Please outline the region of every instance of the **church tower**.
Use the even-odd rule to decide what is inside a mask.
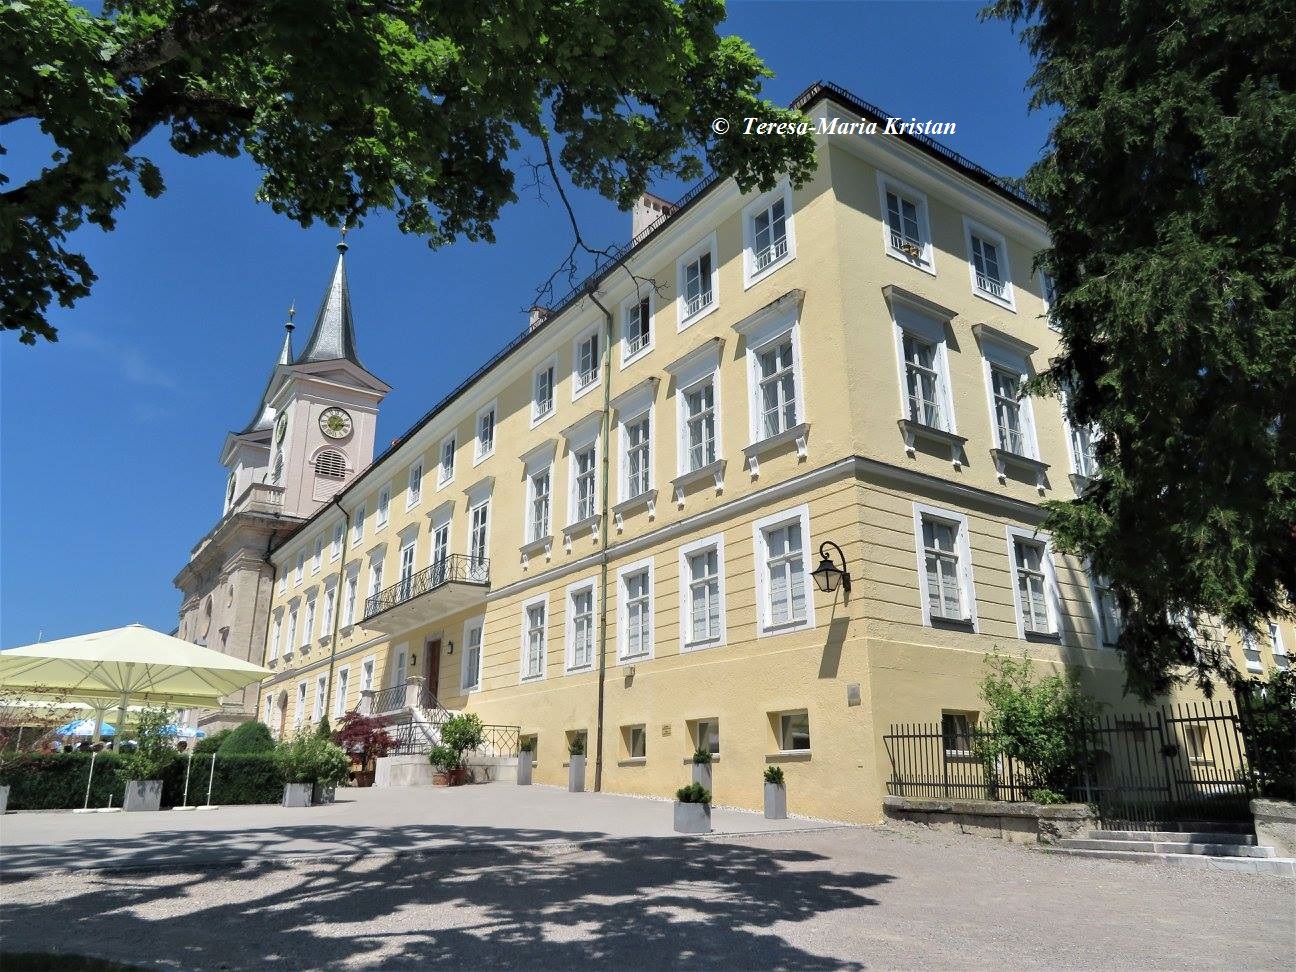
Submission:
[[[378,407],[391,388],[365,368],[359,359],[345,264],[345,233],[333,274],[301,353],[293,350],[294,310],[290,310],[283,344],[252,417],[242,429],[228,433],[219,459],[227,474],[221,518],[192,550],[189,561],[173,581],[183,594],[177,636],[258,664],[263,662],[268,611],[274,578],[266,552],[322,507],[373,460]],[[256,717],[257,685],[226,698],[224,710],[207,712],[189,722],[211,731]]]

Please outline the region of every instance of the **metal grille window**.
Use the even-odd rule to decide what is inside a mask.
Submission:
[[[908,418],[912,421],[937,429],[945,429],[944,419],[941,406],[941,381],[938,367],[939,359],[936,345],[912,334],[906,332],[903,337],[908,408]]]
[[[479,622],[469,625],[466,634],[466,640],[464,662],[463,689],[467,690],[479,687],[480,679],[482,636],[482,626]]]
[[[700,469],[716,461],[714,380],[709,379],[687,391],[685,395],[685,407],[687,471]]]
[[[650,487],[650,449],[649,418],[646,414],[640,418],[625,425],[626,498],[634,498],[648,491]]]
[[[997,439],[1000,449],[1019,455],[1025,455],[1025,438],[1023,432],[1022,407],[1020,399],[1021,391],[1021,375],[999,367],[991,367],[991,378]]]
[[[811,749],[808,716],[807,712],[798,712],[782,713],[779,717],[779,746],[782,751],[807,751]]]
[[[759,272],[787,256],[788,246],[785,202],[781,197],[769,207],[755,215],[753,223],[753,272]]]
[[[571,668],[587,667],[592,663],[593,651],[593,588],[586,588],[572,593],[570,608],[572,613],[571,632],[572,641],[571,652]]]
[[[650,312],[650,299],[646,297],[626,307],[623,324],[625,347],[624,356],[628,358],[636,354],[647,346],[650,340],[651,317]]]
[[[624,583],[626,637],[623,657],[632,658],[645,654],[651,649],[651,603],[649,573],[647,569],[624,577]]]
[[[712,278],[712,261],[710,251],[702,254],[685,266],[683,287],[686,318],[695,315],[711,304],[713,299]]]
[[[1019,539],[1014,541],[1014,550],[1018,603],[1025,631],[1044,635],[1052,632],[1047,605],[1047,579],[1044,571],[1045,561],[1045,549],[1043,545]]]
[[[926,597],[930,615],[951,620],[965,620],[967,615],[963,601],[960,573],[961,567],[958,549],[958,526],[953,523],[924,516],[922,522],[924,550]]]
[[[718,551],[714,548],[690,555],[687,561],[689,576],[689,605],[688,640],[690,644],[699,644],[720,639],[721,630],[721,607],[719,585],[719,562]]]
[[[346,463],[343,455],[335,450],[325,450],[316,458],[315,467],[316,475],[323,478],[338,479],[345,478]]]
[[[790,336],[773,346],[758,353],[760,406],[762,418],[762,435],[767,438],[788,430],[797,424],[797,409],[792,340]]]
[[[943,745],[946,755],[963,757],[973,755],[973,725],[975,717],[967,713],[945,712],[942,715],[942,731]]]
[[[1000,257],[997,245],[973,233],[971,243],[977,288],[993,297],[1003,299],[1005,288],[1000,268]]]
[[[576,453],[574,457],[574,467],[575,511],[574,522],[579,522],[594,516],[596,508],[596,450],[593,445]]]
[[[545,608],[542,603],[526,608],[526,621],[527,625],[526,638],[525,677],[532,678],[542,676],[545,647]]]
[[[495,428],[496,417],[494,408],[489,408],[478,416],[477,453],[478,459],[491,454],[494,450]]]
[[[599,354],[599,336],[596,331],[580,341],[577,350],[576,389],[580,390],[593,384],[598,378]]]
[[[484,502],[470,510],[470,537],[469,552],[470,558],[476,565],[485,561],[487,554],[487,530],[489,511],[489,502]]]
[[[535,373],[534,384],[533,418],[537,419],[550,413],[554,407],[555,368],[550,364]]]
[[[890,233],[890,244],[892,249],[916,260],[922,259],[923,245],[919,229],[918,210],[916,203],[889,189],[886,193],[888,226]]]
[[[532,475],[530,482],[531,496],[531,506],[528,527],[528,540],[534,541],[550,535],[551,529],[551,470],[546,468]]]
[[[766,623],[772,626],[804,621],[806,617],[806,598],[802,532],[800,522],[794,522],[765,530],[763,534],[766,558]]]

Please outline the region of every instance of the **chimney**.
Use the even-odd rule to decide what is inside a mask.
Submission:
[[[641,235],[659,219],[672,213],[679,207],[661,198],[645,192],[635,203],[632,209],[632,242],[637,242]]]
[[[533,306],[530,310],[529,331],[534,330],[545,322],[550,317],[552,313],[551,309],[539,306]]]

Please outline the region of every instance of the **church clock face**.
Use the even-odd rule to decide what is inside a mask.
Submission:
[[[343,409],[339,407],[330,407],[322,412],[319,419],[319,425],[323,434],[329,438],[341,439],[351,434],[353,426],[351,416]]]
[[[275,439],[276,443],[282,443],[286,434],[288,418],[286,413],[280,416],[276,424]]]

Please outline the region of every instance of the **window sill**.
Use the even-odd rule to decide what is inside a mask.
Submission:
[[[982,289],[974,285],[972,289],[973,295],[994,305],[1016,313],[1015,302],[1011,296],[1007,297],[997,296],[991,292]],[[1005,283],[1005,293],[1011,293],[1010,285]]]
[[[956,470],[961,468],[965,460],[965,447],[967,438],[944,430],[908,419],[902,417],[897,423],[905,442],[905,451],[911,459],[916,456],[916,441],[920,439],[948,448],[951,462]]]
[[[712,301],[690,315],[681,315],[678,320],[677,327],[677,332],[682,332],[718,309],[718,300],[713,296]]]
[[[720,754],[712,754],[710,764],[697,764],[700,765],[711,765],[720,762]],[[689,766],[694,765],[692,757],[687,757],[682,760],[683,765]]]
[[[542,681],[546,678],[544,674],[538,674],[540,675],[522,676],[519,683],[524,684],[533,683]]]
[[[691,642],[681,642],[680,649],[680,653],[688,653],[716,648],[724,645],[724,638],[716,638],[703,641]]]
[[[975,624],[972,618],[964,618],[960,619],[937,616],[930,616],[929,619],[930,626],[934,628],[945,628],[951,630],[958,630],[971,632],[975,630]]]
[[[685,491],[696,484],[710,479],[714,482],[716,494],[720,495],[723,491],[723,481],[727,460],[722,459],[716,461],[692,471],[684,472],[671,481],[677,505],[683,506]]]
[[[655,518],[658,491],[653,487],[612,507],[615,525],[618,532],[623,530],[625,517],[645,508],[650,520]]]
[[[1076,473],[1072,473],[1068,477],[1074,492],[1078,495],[1083,494],[1093,480],[1091,477]]]
[[[623,759],[618,761],[618,767],[630,767],[645,766],[647,761],[645,757],[633,757],[631,758]]]
[[[619,655],[617,661],[618,667],[632,667],[640,663],[648,661],[652,659],[652,652],[649,650],[633,655]]]
[[[597,539],[601,518],[601,514],[596,513],[591,516],[586,517],[563,528],[564,541],[566,549],[569,553],[575,538],[588,531],[592,539]]]
[[[564,669],[564,674],[568,675],[572,675],[589,673],[593,671],[593,663],[592,662],[578,666],[569,666]]]
[[[789,247],[784,255],[758,270],[753,270],[745,276],[744,290],[749,290],[756,285],[782,268],[794,261],[796,256],[794,249]],[[744,253],[744,268],[750,267],[752,260],[752,254],[750,248],[745,248]]]
[[[765,759],[765,763],[796,762],[811,761],[812,750],[806,750],[781,750],[770,754],[766,754]]]
[[[1008,468],[1013,467],[1034,475],[1037,487],[1042,491],[1047,487],[1047,472],[1050,467],[1048,463],[1023,455],[999,448],[991,448],[990,454],[995,466],[1000,483],[1006,481]]]
[[[550,560],[552,548],[553,535],[548,535],[524,544],[519,548],[523,567],[525,567],[530,559],[543,553],[546,560]]]
[[[473,465],[475,467],[486,461],[494,456],[494,451],[493,447],[490,451],[474,456]]]
[[[646,357],[655,347],[654,341],[650,341],[631,353],[625,354],[624,353],[619,366],[623,369]]]
[[[934,277],[937,275],[932,259],[921,256],[916,257],[894,248],[887,244],[885,250],[886,255],[905,265],[922,271]],[[924,251],[930,250],[930,246],[923,246]]]
[[[1025,630],[1025,641],[1043,643],[1060,644],[1062,640],[1060,632],[1049,632]]]
[[[572,400],[574,402],[582,398],[601,385],[601,376],[592,380],[588,383],[577,388],[573,387]]]
[[[743,451],[747,464],[748,470],[755,479],[759,474],[759,456],[774,450],[790,442],[795,443],[798,459],[803,461],[807,455],[807,444],[810,425],[807,421],[801,423],[781,432],[746,446]]]
[[[551,407],[550,409],[540,414],[533,414],[531,419],[530,428],[534,429],[535,428],[553,416],[555,410]]]

